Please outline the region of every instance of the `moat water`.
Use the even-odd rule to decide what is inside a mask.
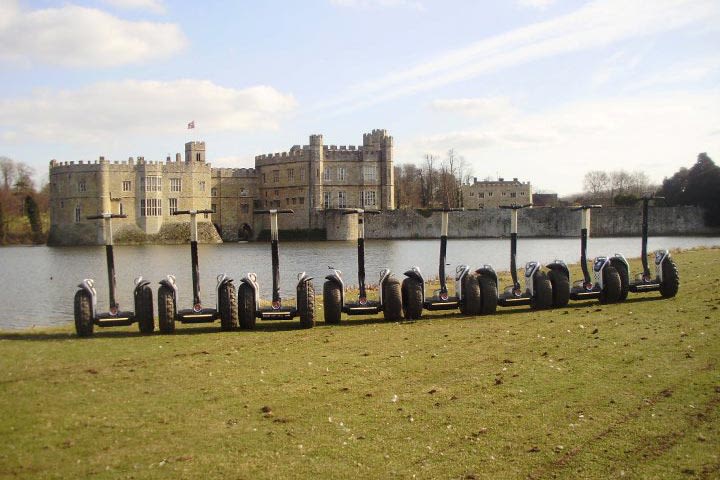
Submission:
[[[98,294],[98,308],[107,311],[107,278],[104,247],[11,247],[0,247],[0,329],[17,329],[65,324],[73,321],[73,297],[79,283],[85,278],[95,278]],[[179,287],[179,306],[187,309],[190,305],[192,294],[189,246],[115,246],[115,256],[120,307],[131,311],[133,279],[140,275],[152,281],[155,296],[157,291],[157,282],[167,274],[175,274]],[[305,271],[314,277],[315,290],[320,293],[329,264],[342,271],[347,285],[357,285],[357,250],[355,242],[286,242],[280,245],[281,293],[285,299],[294,297],[297,272]],[[268,243],[228,243],[220,245],[201,245],[199,249],[202,299],[204,305],[213,306],[216,300],[214,287],[217,274],[226,273],[237,281],[248,272],[257,272],[263,298],[269,298],[271,290],[270,252]],[[377,283],[379,271],[387,265],[400,280],[411,265],[417,265],[427,277],[438,277],[439,240],[367,240],[366,245],[367,283]],[[464,263],[474,266],[490,264],[500,271],[509,271],[509,239],[450,239],[448,248],[446,273],[453,274],[456,265]],[[554,239],[520,239],[518,249],[518,265],[530,260],[549,262],[557,258],[572,264],[579,261],[579,238]],[[640,239],[624,238],[594,238],[589,241],[589,257],[620,252],[629,257],[638,257],[640,253]],[[660,248],[688,248],[702,246],[720,246],[720,237],[656,237],[649,240],[649,251]]]

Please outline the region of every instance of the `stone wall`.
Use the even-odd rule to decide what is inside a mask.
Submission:
[[[439,237],[441,212],[419,212],[415,210],[396,210],[366,217],[366,237],[378,239],[435,238]],[[533,208],[521,210],[519,214],[518,235],[530,237],[570,237],[579,235],[580,225],[580,213],[566,208]],[[449,236],[456,238],[501,237],[510,235],[510,211],[494,208],[450,213]],[[706,227],[703,218],[703,211],[697,207],[651,207],[649,213],[649,232],[654,236],[719,234],[720,230]],[[591,236],[633,236],[641,234],[641,209],[637,207],[614,207],[593,210],[591,216]],[[340,238],[339,232],[334,232],[334,238]]]

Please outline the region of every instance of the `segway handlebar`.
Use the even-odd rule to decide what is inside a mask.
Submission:
[[[86,219],[91,220],[99,219],[112,218],[127,218],[127,214],[110,214],[106,213],[104,214],[95,215],[91,216],[87,216]]]
[[[377,214],[381,213],[380,210],[374,209],[367,209],[369,210],[358,208],[350,208],[348,209],[341,209],[342,214],[345,215],[354,214],[356,213]]]
[[[294,210],[290,209],[264,209],[262,210],[254,210],[254,214],[269,214],[273,213],[286,214],[294,214]]]
[[[211,210],[209,209],[206,209],[202,210],[177,210],[171,213],[171,215],[182,215],[186,214],[190,215],[195,214],[210,214],[215,213]]]
[[[512,204],[510,205],[502,205],[498,207],[501,209],[509,209],[516,210],[534,206],[532,205],[534,204],[526,204],[522,205]]]
[[[592,204],[594,205],[583,205],[575,207],[571,207],[571,210],[574,211],[584,210],[596,208],[602,208],[602,205]]]

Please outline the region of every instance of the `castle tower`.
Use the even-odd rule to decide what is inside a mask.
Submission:
[[[196,162],[199,163],[205,163],[205,155],[206,151],[205,146],[205,142],[201,141],[193,141],[185,143],[185,162],[188,163]]]
[[[393,155],[393,137],[388,135],[386,130],[382,129],[375,129],[370,133],[363,134],[363,144],[365,148],[379,152],[380,164],[380,168],[379,177],[382,185],[380,195],[379,208],[383,210],[390,210],[395,209],[394,198],[394,178]]]
[[[310,180],[310,202],[309,209],[312,220],[312,212],[322,207],[323,188],[322,177],[324,166],[324,158],[323,135],[310,135],[309,140]]]

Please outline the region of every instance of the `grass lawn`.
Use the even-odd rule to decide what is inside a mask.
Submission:
[[[643,478],[720,478],[720,249],[675,253],[681,276],[680,294],[674,299],[661,299],[658,293],[631,296],[626,303],[606,306],[591,302],[572,303],[567,309],[537,312],[518,306],[483,318],[444,313],[428,314],[417,322],[385,323],[380,319],[344,318],[341,325],[299,330],[296,322],[260,323],[256,331],[219,332],[219,325],[179,326],[175,335],[139,335],[135,327],[101,330],[92,339],[76,339],[71,325],[63,329],[0,333],[0,478],[269,478]]]

